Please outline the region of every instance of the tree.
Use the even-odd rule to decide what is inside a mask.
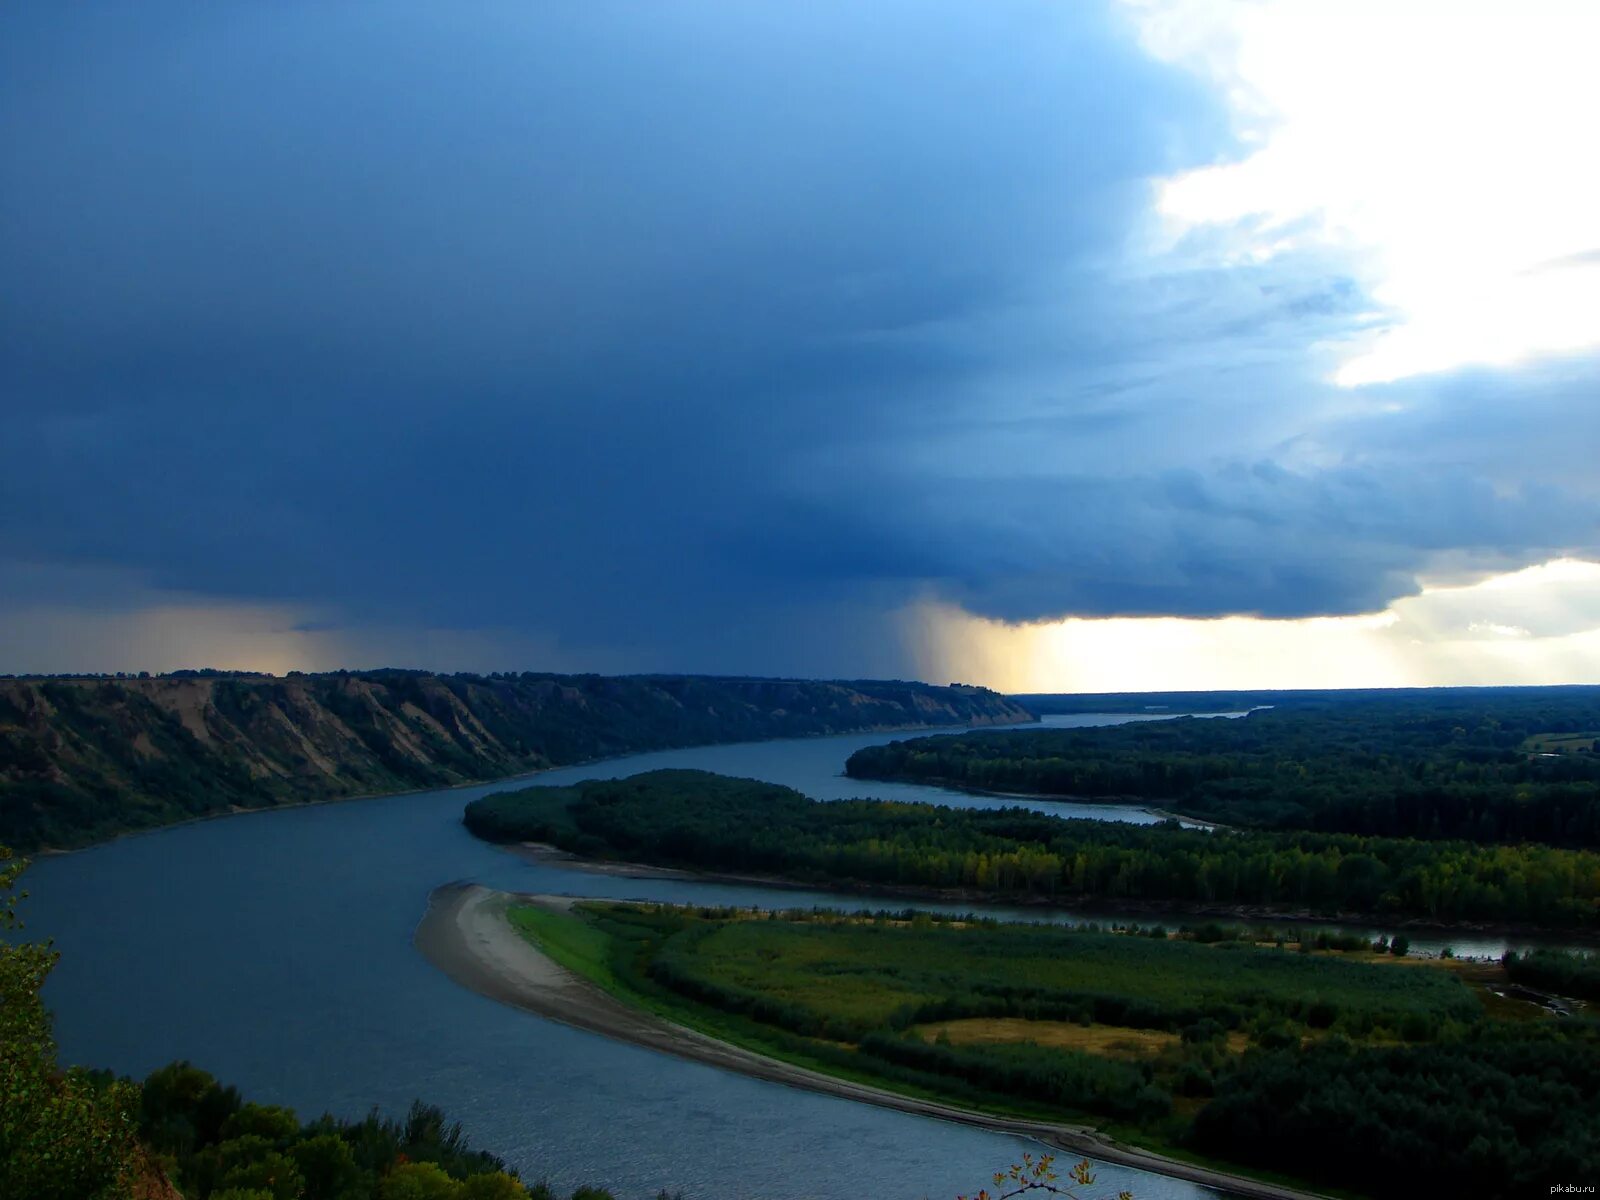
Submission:
[[[141,1089],[140,1137],[156,1152],[180,1158],[189,1156],[200,1146],[211,1145],[221,1140],[223,1125],[242,1106],[237,1088],[221,1086],[211,1074],[186,1062],[179,1061],[157,1069],[146,1078]]]
[[[1026,1153],[1019,1164],[1014,1164],[1006,1171],[994,1173],[994,1186],[1005,1190],[992,1193],[985,1188],[971,1197],[959,1196],[956,1200],[1006,1200],[1027,1193],[1066,1197],[1070,1200],[1084,1200],[1080,1189],[1092,1186],[1095,1178],[1088,1159],[1080,1160],[1069,1169],[1069,1183],[1062,1184],[1054,1168],[1055,1155],[1042,1155],[1036,1160]],[[1133,1200],[1131,1192],[1125,1190],[1118,1192],[1118,1200]]]
[[[299,1122],[293,1111],[284,1107],[271,1105],[261,1105],[252,1102],[245,1105],[226,1119],[221,1131],[223,1139],[230,1139],[246,1135],[256,1135],[278,1144],[283,1144],[295,1138],[300,1129]]]
[[[424,1162],[398,1164],[384,1179],[379,1190],[380,1200],[458,1200],[461,1185],[436,1164]]]
[[[292,1145],[289,1151],[305,1181],[305,1200],[337,1200],[342,1195],[355,1189],[362,1180],[362,1173],[351,1148],[343,1139],[332,1133],[323,1133]]]
[[[293,1159],[277,1151],[270,1151],[228,1170],[222,1181],[224,1187],[255,1189],[269,1194],[276,1200],[299,1200],[304,1191],[304,1182]]]
[[[133,1131],[138,1094],[130,1085],[98,1079],[83,1071],[58,1069],[50,1019],[38,993],[58,957],[48,944],[0,940],[0,1195],[43,1200],[106,1200],[128,1194],[141,1168],[141,1156]],[[16,904],[27,895],[15,887],[27,863],[0,845],[0,932],[22,928]]]
[[[458,1194],[459,1200],[528,1200],[529,1192],[517,1179],[503,1172],[493,1172],[470,1176],[462,1183]]]

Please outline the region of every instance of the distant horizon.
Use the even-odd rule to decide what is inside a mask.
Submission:
[[[931,679],[897,676],[854,676],[672,671],[616,672],[547,670],[536,668],[508,668],[492,671],[462,670],[454,671],[398,666],[291,670],[281,673],[243,668],[176,668],[164,671],[66,672],[0,673],[0,680],[30,681],[49,680],[121,680],[241,677],[282,680],[299,676],[368,675],[389,673],[455,677],[487,678],[526,676],[691,679],[821,683],[901,683],[937,688],[981,690],[1013,699],[1060,697],[1312,695],[1330,693],[1383,693],[1413,691],[1467,691],[1600,689],[1600,682],[1380,685],[1375,686],[1166,688],[1065,691],[1004,691],[979,683],[963,681],[937,682]]]

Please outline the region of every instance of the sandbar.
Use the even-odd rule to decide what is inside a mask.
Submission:
[[[998,1116],[922,1099],[824,1074],[727,1043],[624,1003],[594,983],[548,958],[510,925],[505,912],[515,902],[565,913],[579,900],[570,897],[505,893],[473,884],[455,883],[435,888],[413,941],[427,959],[460,985],[498,1001],[562,1023],[655,1050],[774,1082],[938,1119],[1031,1138],[1068,1153],[1190,1181],[1254,1200],[1322,1200],[1319,1194],[1220,1171],[1118,1143],[1093,1128]]]

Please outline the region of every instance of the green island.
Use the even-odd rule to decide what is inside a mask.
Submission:
[[[959,809],[929,804],[868,801],[817,802],[781,785],[725,778],[699,771],[658,771],[622,780],[592,781],[568,788],[530,788],[488,796],[467,806],[464,821],[477,836],[496,842],[543,842],[583,856],[739,874],[766,874],[810,882],[942,893],[962,898],[1059,903],[1094,901],[1255,914],[1305,914],[1376,916],[1441,923],[1481,922],[1588,931],[1600,927],[1600,853],[1529,843],[1510,846],[1306,831],[1181,828],[1176,822],[1145,826],[1053,816],[1025,809]]]
[[[1571,848],[1600,848],[1600,756],[1592,752],[1600,718],[1600,689],[1590,687],[1533,689],[1457,689],[1353,694],[1298,694],[1239,719],[1187,718],[1104,727],[917,738],[858,750],[845,769],[854,778],[910,780],[992,792],[1139,802],[1205,821],[1258,830],[1296,830],[1488,845],[1538,843]]]
[[[1311,944],[1259,944],[1239,929],[1206,941],[1157,929],[1102,931],[903,913],[761,912],[588,901],[573,905],[513,904],[507,919],[536,948],[618,1000],[704,1034],[811,1070],[973,1110],[1057,1123],[1090,1122],[1118,1142],[1271,1180],[1377,1196],[1514,1194],[1554,1177],[1592,1178],[1600,1159],[1600,1025],[1582,1015],[1559,1020],[1501,993],[1505,975],[1497,964],[1415,959],[1372,951],[1317,951]]]

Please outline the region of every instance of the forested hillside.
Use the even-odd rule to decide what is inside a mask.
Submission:
[[[128,829],[145,828],[214,812],[483,780],[615,754],[706,743],[946,724],[1001,724],[1033,720],[1027,711],[991,691],[896,681],[831,682],[678,676],[443,675],[390,670],[273,676],[200,672],[148,678],[0,678],[0,840],[21,850],[79,845]]]
[[[1581,848],[1600,848],[1600,755],[1593,751],[1600,728],[1600,688],[1436,689],[1391,692],[1292,694],[1283,705],[1238,719],[1180,719],[1114,727],[1042,730],[1022,738],[1001,734],[909,740],[857,751],[846,767],[851,777],[934,782],[1007,793],[1135,799],[1178,813],[1234,826],[1497,844],[1531,842]]]

